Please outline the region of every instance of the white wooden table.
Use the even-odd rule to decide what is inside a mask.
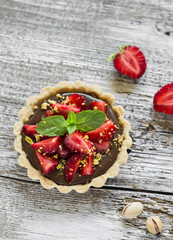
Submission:
[[[154,112],[152,105],[153,97],[160,87],[173,81],[173,0],[126,0],[122,1],[112,0],[36,0],[0,0],[0,147],[1,151],[0,168],[0,239],[13,239],[20,240],[43,239],[50,240],[55,239],[120,240],[139,240],[158,239],[169,240],[173,239],[173,117]],[[126,117],[132,124],[131,134],[133,142],[128,162],[121,167],[119,175],[113,179],[109,179],[104,187],[100,189],[90,189],[86,194],[79,194],[75,192],[65,195],[61,194],[54,189],[49,191],[41,187],[39,183],[28,178],[25,169],[20,167],[17,162],[18,154],[14,151],[13,144],[14,139],[13,130],[13,125],[18,119],[18,112],[26,103],[28,97],[38,93],[42,87],[55,84],[62,80],[71,81],[82,80],[89,84],[95,83],[101,86],[104,92],[111,92],[116,98],[116,103],[122,105],[126,111]],[[134,81],[118,74],[107,60],[108,55],[116,50],[116,45],[129,44],[140,47],[147,59],[147,71],[139,81]],[[126,220],[122,217],[121,212],[125,204],[136,200],[144,203],[144,213],[139,217],[132,220]],[[146,218],[154,214],[159,215],[164,224],[162,235],[154,236],[147,232],[145,225]]]

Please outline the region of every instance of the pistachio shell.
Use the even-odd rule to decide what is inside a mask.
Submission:
[[[162,230],[162,223],[159,217],[157,216],[153,216],[149,218],[148,218],[146,222],[146,226],[149,232],[156,235],[157,234],[159,234]]]
[[[123,216],[126,218],[131,219],[136,217],[142,213],[143,209],[143,205],[139,202],[133,202],[125,206],[122,212]]]

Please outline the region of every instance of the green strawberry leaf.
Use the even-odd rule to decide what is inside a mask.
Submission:
[[[39,122],[36,128],[36,131],[40,134],[51,137],[52,136],[59,136],[64,135],[67,131],[67,123],[63,116],[51,116],[49,117],[48,117]]]
[[[87,111],[83,111],[76,114],[76,121],[77,129],[82,130],[80,131],[88,132],[96,129],[103,125],[103,122],[104,124],[106,118],[106,114],[102,111],[98,110],[85,110]]]
[[[118,53],[115,53],[110,55],[109,54],[108,61],[113,61],[115,57],[117,54]]]

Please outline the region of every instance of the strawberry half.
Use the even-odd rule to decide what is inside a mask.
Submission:
[[[53,171],[56,167],[58,165],[58,161],[54,159],[55,158],[49,156],[43,155],[37,151],[35,151],[37,158],[41,168],[42,172],[46,175]]]
[[[121,45],[123,46],[119,47],[120,51],[119,53],[111,55],[109,58],[109,60],[113,60],[114,67],[121,73],[131,78],[136,79],[140,78],[144,73],[146,69],[146,63],[145,58],[143,54],[139,49],[138,47],[134,46]]]
[[[79,154],[74,154],[76,155],[72,155],[67,161],[65,169],[65,173],[67,182],[70,183],[74,177],[78,169],[79,165],[82,160],[82,156]]]
[[[93,154],[89,154],[86,158],[87,158],[87,163],[84,165],[82,167],[80,171],[81,175],[92,175],[94,173],[95,169],[94,170],[93,165],[94,155]]]
[[[35,134],[37,134],[36,130],[35,130],[37,126],[38,125],[25,125],[24,127],[23,125],[23,130],[24,134],[30,137],[34,137]]]
[[[94,146],[95,146],[97,151],[102,152],[104,152],[110,148],[110,141],[108,140],[100,143],[98,142],[93,142]]]
[[[42,141],[35,143],[31,144],[31,146],[34,150],[38,150],[38,148],[41,152],[42,153],[52,154],[56,152],[59,147],[60,141],[61,141],[61,137],[60,136],[58,137],[52,137]]]
[[[72,151],[75,151],[82,154],[83,155],[85,155],[92,150],[92,145],[90,141],[83,138],[82,134],[78,131],[76,131],[71,134],[66,136],[64,140],[65,145]]]
[[[153,104],[156,111],[168,114],[173,114],[173,82],[164,86],[155,94]]]
[[[97,141],[101,140],[105,141],[111,139],[114,134],[116,130],[116,128],[112,121],[110,120],[107,121],[99,128],[95,130],[88,132],[87,134],[92,141],[94,141],[99,142]]]
[[[80,110],[85,110],[87,109],[86,102],[83,96],[82,96],[78,94],[73,94],[70,96],[64,101],[61,103],[68,105],[73,105],[77,107],[79,107],[82,109]]]
[[[106,102],[102,101],[94,101],[89,105],[89,109],[94,110],[99,110],[104,112],[105,114],[106,112],[106,106],[107,106]]]
[[[74,112],[75,114],[81,111],[81,108],[69,105],[58,104],[59,103],[55,104],[50,104],[50,108],[53,110],[54,110],[55,113],[51,115],[60,115],[64,116],[65,120],[66,119],[70,110]]]

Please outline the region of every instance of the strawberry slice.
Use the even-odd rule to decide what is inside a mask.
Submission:
[[[63,100],[63,104],[77,106],[75,107],[79,107],[82,109],[80,110],[85,110],[87,109],[86,102],[83,96],[82,96],[78,94],[72,94],[72,95],[68,97],[64,102]]]
[[[23,130],[24,134],[30,137],[34,137],[35,134],[37,134],[36,130],[35,130],[37,126],[38,125],[25,125],[24,127],[23,125]]]
[[[82,156],[79,154],[74,154],[76,155],[72,155],[67,161],[65,169],[65,173],[67,182],[70,183],[74,177],[78,169],[79,165],[82,160]]]
[[[50,108],[53,110],[54,110],[55,113],[52,115],[60,115],[64,116],[65,120],[66,119],[70,110],[74,112],[75,114],[81,111],[81,108],[69,105],[58,104],[58,103],[56,104],[50,104]]]
[[[136,79],[140,78],[144,73],[146,69],[146,63],[145,58],[143,54],[139,49],[138,47],[134,46],[121,45],[123,46],[119,47],[120,51],[119,53],[111,55],[109,59],[109,60],[113,60],[114,67],[121,73],[131,78]]]
[[[105,114],[106,112],[106,106],[107,106],[106,102],[102,101],[94,101],[89,105],[89,109],[94,110],[99,110],[104,112]]]
[[[57,151],[58,157],[61,158],[65,159],[69,157],[71,153],[69,149],[67,148],[65,144],[61,142],[61,143],[58,148]]]
[[[58,161],[56,160],[52,157],[45,155],[43,155],[37,151],[35,151],[37,158],[41,168],[42,172],[46,175],[53,171],[56,167],[58,165]]]
[[[41,153],[43,153],[52,154],[56,152],[59,147],[60,141],[61,141],[61,137],[59,136],[57,137],[52,137],[42,141],[35,143],[31,144],[31,146],[34,150],[38,150],[39,149]]]
[[[93,142],[94,146],[96,147],[97,151],[102,152],[104,152],[110,148],[110,141],[108,140],[100,143],[98,142]]]
[[[95,169],[94,170],[93,165],[94,155],[93,154],[89,154],[86,158],[87,158],[87,163],[83,165],[80,171],[81,175],[92,175],[94,173]]]
[[[66,136],[64,140],[64,142],[67,147],[68,148],[72,151],[75,151],[82,154],[82,155],[86,155],[89,151],[90,153],[92,149],[92,145],[90,141],[85,139],[84,138],[80,132],[78,131],[76,131],[71,134]]]
[[[173,114],[173,82],[164,86],[155,94],[153,104],[156,111],[168,114]]]
[[[111,120],[107,120],[109,121],[105,122],[102,126],[95,130],[88,132],[87,134],[92,141],[97,141],[97,143],[100,139],[101,140],[105,141],[111,139],[114,134],[116,130],[116,128],[112,121]]]

